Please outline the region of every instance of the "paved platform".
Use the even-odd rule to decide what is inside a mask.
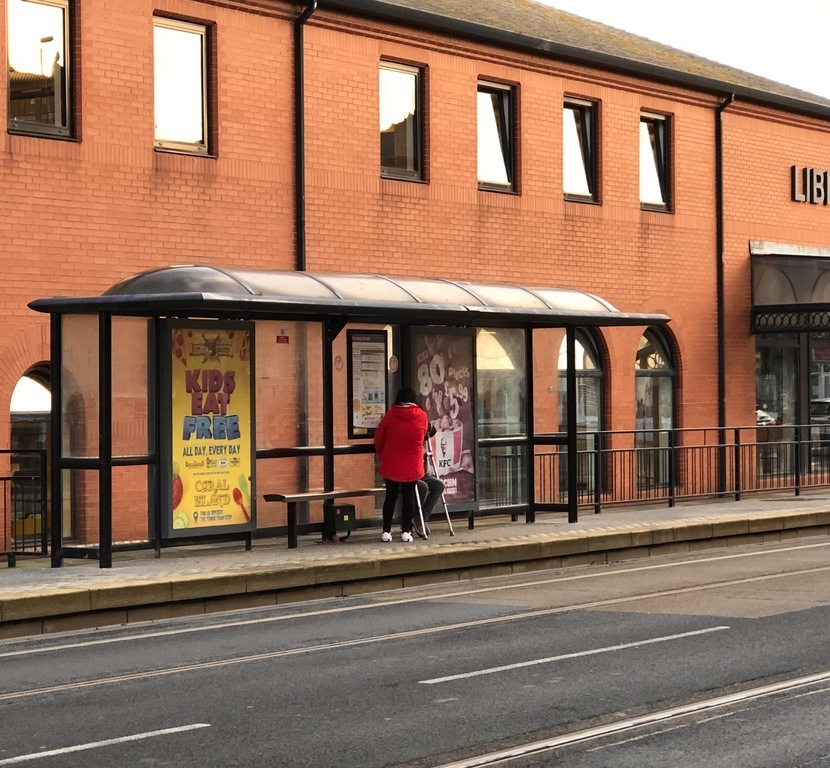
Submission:
[[[598,515],[583,511],[578,522],[570,525],[562,514],[541,514],[532,525],[503,516],[477,518],[474,530],[468,530],[466,520],[453,520],[455,535],[451,537],[445,518],[433,515],[430,540],[381,542],[379,528],[361,529],[339,544],[320,543],[318,536],[302,536],[297,549],[288,549],[286,538],[256,539],[250,552],[240,543],[211,544],[164,549],[159,559],[151,551],[116,553],[112,569],[100,569],[95,561],[67,560],[63,568],[51,569],[48,560],[18,560],[17,568],[0,567],[0,639],[238,609],[401,588],[405,586],[625,560],[810,536],[830,536],[830,490],[819,494],[757,496],[737,502],[731,499],[607,510]]]

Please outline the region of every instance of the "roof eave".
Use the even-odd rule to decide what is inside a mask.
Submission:
[[[557,43],[543,39],[511,32],[493,27],[387,3],[380,0],[319,0],[321,5],[456,34],[468,38],[474,38],[516,49],[541,52],[561,59],[661,81],[715,94],[732,94],[746,100],[826,119],[830,118],[830,107],[806,100],[790,97],[719,80],[595,51]]]
[[[460,305],[380,303],[376,304],[338,300],[274,300],[267,297],[228,297],[204,293],[159,294],[44,298],[34,300],[27,305],[35,311],[52,314],[110,314],[114,316],[271,319],[275,318],[311,321],[339,318],[352,322],[393,322],[403,324],[435,324],[474,327],[559,327],[574,325],[598,327],[665,325],[671,318],[662,314],[557,310],[553,309],[504,310]]]

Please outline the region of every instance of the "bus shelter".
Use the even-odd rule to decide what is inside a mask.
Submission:
[[[49,458],[51,564],[58,568],[67,556],[97,559],[101,567],[111,567],[114,550],[179,545],[215,538],[246,538],[285,531],[285,512],[256,501],[269,493],[290,494],[378,485],[372,439],[375,427],[401,385],[413,387],[437,432],[431,444],[451,514],[466,515],[471,526],[475,514],[521,514],[531,523],[539,511],[566,511],[570,523],[577,520],[577,460],[575,338],[576,328],[664,325],[666,315],[621,312],[599,297],[576,290],[379,275],[275,271],[184,265],[148,271],[126,279],[99,296],[36,299],[28,306],[50,315],[53,391]],[[566,430],[538,429],[534,411],[534,355],[557,355],[562,343],[566,351]],[[563,456],[559,498],[542,495],[534,470],[534,455],[550,445]],[[374,499],[365,499],[357,515],[362,525],[378,524]],[[320,521],[319,510],[308,508],[302,521],[311,528]]]

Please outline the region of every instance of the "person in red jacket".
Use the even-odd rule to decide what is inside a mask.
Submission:
[[[416,484],[424,475],[424,442],[428,427],[427,414],[416,402],[416,393],[406,386],[397,393],[393,407],[388,410],[377,427],[374,438],[375,449],[380,459],[379,471],[385,482],[386,493],[383,505],[383,525],[382,542],[392,542],[391,527],[399,490],[402,494],[401,541],[412,542],[412,520],[416,505]]]

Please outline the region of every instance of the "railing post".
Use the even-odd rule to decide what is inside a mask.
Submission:
[[[801,480],[802,441],[801,440],[801,425],[797,425],[795,429],[795,495],[796,497],[800,496]]]
[[[675,452],[675,445],[676,441],[673,429],[667,431],[668,449],[667,447],[668,457],[669,505],[670,508],[675,506],[675,461],[676,457]]]
[[[602,476],[601,465],[601,436],[599,432],[594,433],[594,514],[599,514],[601,510],[601,480]]]
[[[740,428],[735,428],[734,433],[734,471],[735,497],[735,501],[741,501],[741,496],[742,480],[741,473],[742,469],[741,454]]]

